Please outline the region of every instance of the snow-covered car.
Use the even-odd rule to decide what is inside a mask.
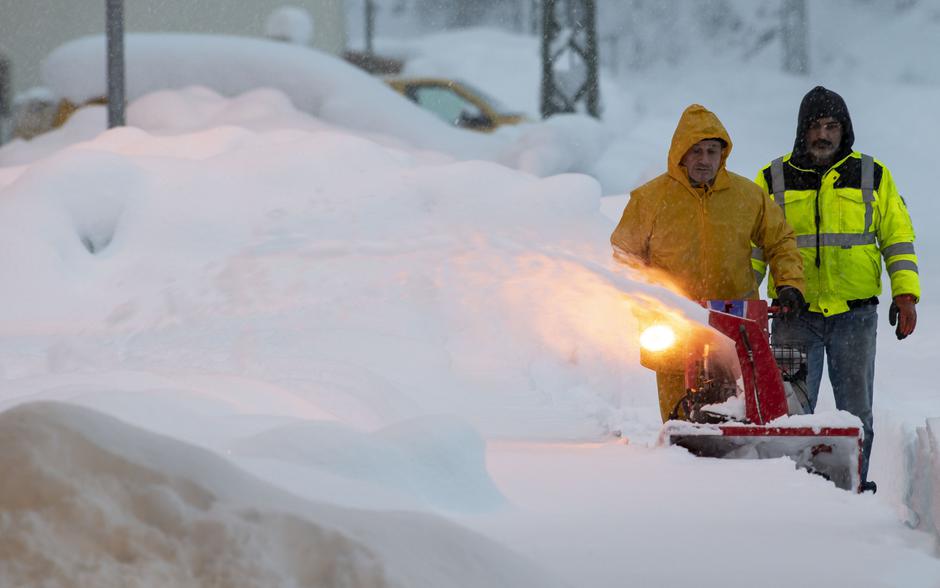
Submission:
[[[334,56],[312,48],[259,38],[187,33],[128,33],[125,38],[126,98],[129,103],[151,92],[203,86],[222,96],[233,97],[258,88],[270,88],[283,93],[296,109],[328,122],[353,129],[393,136],[416,145],[450,151],[453,142],[467,142],[455,136],[463,134],[441,123],[438,118],[403,97],[381,80]],[[106,104],[106,43],[102,35],[74,39],[52,51],[42,65],[43,84],[58,101],[55,125],[61,125],[80,107],[90,104]]]
[[[463,81],[440,78],[393,78],[387,80],[388,84],[397,91],[423,108],[428,110],[446,122],[460,128],[488,132],[492,131],[501,126],[518,124],[527,120],[524,114],[512,112],[493,97]]]

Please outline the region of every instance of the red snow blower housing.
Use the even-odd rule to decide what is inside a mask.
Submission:
[[[800,467],[825,477],[841,488],[858,492],[860,488],[862,429],[857,418],[845,412],[805,414],[805,355],[796,348],[773,348],[769,342],[767,302],[758,300],[708,301],[709,325],[733,341],[738,361],[718,358],[716,345],[676,339],[673,345],[649,344],[652,329],[670,329],[665,325],[650,325],[641,336],[644,364],[651,368],[657,353],[685,354],[686,392],[661,430],[659,443],[680,445],[698,456],[728,458],[767,458],[790,457]]]

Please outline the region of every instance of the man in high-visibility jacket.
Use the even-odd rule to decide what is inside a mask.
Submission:
[[[686,296],[694,300],[758,298],[758,287],[750,262],[753,241],[763,247],[778,287],[782,305],[796,313],[804,306],[802,264],[792,230],[785,222],[779,208],[751,180],[726,170],[725,164],[732,147],[731,139],[716,115],[699,105],[691,105],[683,112],[674,134],[668,156],[668,171],[634,190],[620,220],[610,239],[617,259],[634,266],[656,270]],[[684,363],[668,362],[649,367],[656,370],[662,419],[666,422],[685,393]]]
[[[792,152],[776,159],[761,170],[755,180],[774,200],[795,232],[805,271],[808,311],[793,321],[775,321],[771,332],[774,344],[804,347],[808,357],[807,396],[809,410],[815,409],[825,358],[837,408],[858,415],[864,427],[862,478],[864,490],[876,491],[876,484],[866,479],[873,438],[872,409],[878,296],[882,291],[882,256],[890,278],[892,300],[889,317],[899,341],[914,332],[920,289],[917,261],[914,249],[914,232],[908,210],[887,167],[877,159],[853,150],[854,136],[851,118],[843,98],[820,85],[806,94],[800,105],[796,138]],[[756,248],[752,263],[759,278],[763,276],[764,264],[760,250]],[[768,296],[775,297],[779,290],[772,276],[768,284]]]

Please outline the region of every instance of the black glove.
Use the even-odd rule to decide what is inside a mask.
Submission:
[[[915,329],[917,316],[914,296],[909,294],[903,294],[894,297],[889,309],[889,322],[892,327],[897,324],[896,333],[897,340],[902,340],[912,333]]]
[[[777,298],[780,309],[780,316],[784,321],[788,321],[798,317],[806,309],[806,302],[800,290],[791,286],[782,286],[777,289]]]

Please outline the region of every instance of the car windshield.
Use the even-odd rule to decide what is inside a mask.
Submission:
[[[457,125],[464,118],[477,118],[483,115],[479,108],[458,94],[451,87],[431,86],[417,88],[413,95],[415,101],[419,104],[432,112],[449,124]]]

